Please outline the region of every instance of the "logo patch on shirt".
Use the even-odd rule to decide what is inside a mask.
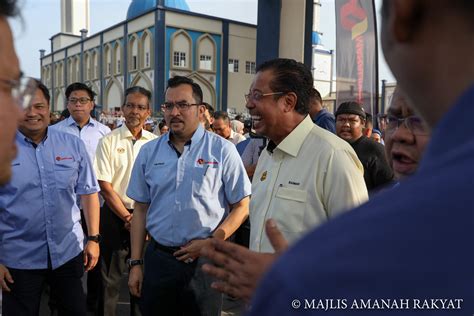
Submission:
[[[198,163],[196,164],[203,165],[216,165],[219,163],[216,161],[206,161],[202,158],[199,158],[196,162]]]
[[[260,181],[265,181],[267,177],[267,171],[264,171],[261,176]]]
[[[69,160],[73,160],[73,157],[64,157],[56,156],[55,160],[58,161]]]
[[[117,152],[120,154],[125,153],[125,149],[123,148],[117,148]]]

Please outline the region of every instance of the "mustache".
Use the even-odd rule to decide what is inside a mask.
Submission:
[[[183,123],[183,121],[177,118],[173,118],[170,120],[170,124],[173,123]]]

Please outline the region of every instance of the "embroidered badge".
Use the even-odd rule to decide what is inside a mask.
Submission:
[[[117,152],[120,154],[125,153],[125,149],[123,148],[117,148]]]
[[[267,177],[267,171],[264,171],[261,176],[260,181],[265,181]]]
[[[54,159],[57,161],[68,160],[73,160],[73,157],[63,157],[58,156]]]
[[[219,163],[216,161],[206,161],[202,158],[200,158],[196,161],[197,163],[197,164],[201,165],[205,164],[206,165],[216,165]]]

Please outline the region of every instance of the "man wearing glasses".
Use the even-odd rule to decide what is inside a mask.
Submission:
[[[384,146],[364,136],[363,131],[366,121],[366,114],[361,105],[356,102],[351,101],[342,103],[338,108],[336,112],[336,135],[345,140],[353,147],[364,167],[364,179],[369,192],[375,189],[379,189],[393,180],[393,173],[386,159]]]
[[[151,92],[139,86],[135,86],[125,90],[125,102],[122,108],[125,119],[125,123],[101,139],[97,148],[94,166],[105,203],[101,211],[101,232],[103,239],[101,246],[101,273],[103,282],[104,306],[99,307],[103,312],[103,316],[116,315],[116,309],[119,297],[120,284],[127,267],[126,260],[130,251],[130,225],[133,215],[134,201],[125,194],[130,178],[133,165],[142,145],[153,139],[157,138],[157,136],[143,129],[144,124],[150,113]],[[131,297],[131,308],[137,315],[138,307]]]
[[[67,86],[66,91],[67,109],[69,110],[70,116],[66,119],[52,126],[54,128],[77,136],[82,139],[86,146],[87,151],[90,157],[91,161],[94,161],[95,154],[99,139],[111,132],[110,128],[102,124],[91,117],[91,112],[94,107],[94,102],[95,94],[90,87],[82,83],[77,82]]]
[[[91,161],[94,161],[97,146],[100,139],[111,131],[109,127],[99,122],[91,117],[91,112],[95,106],[94,102],[95,94],[90,87],[80,82],[76,82],[69,85],[66,89],[66,96],[67,108],[70,114],[68,118],[56,124],[51,126],[51,128],[77,136],[84,142],[86,149]],[[98,300],[98,292],[100,289],[100,261],[97,268],[88,273],[87,284],[87,298],[89,310],[94,310]],[[87,235],[87,227],[83,225],[84,230]]]
[[[398,180],[414,174],[417,169],[422,157],[424,150],[430,139],[430,131],[428,127],[420,117],[415,114],[413,110],[408,104],[405,97],[397,86],[392,97],[390,108],[388,109],[387,122],[385,132],[385,147],[389,164],[393,167],[395,179]]]
[[[220,243],[216,250],[209,249],[205,254],[215,261],[217,266],[206,265],[204,269],[224,281],[216,284],[219,289],[234,296],[249,300],[257,283],[276,256],[264,227],[266,220],[271,218],[281,229],[285,238],[292,243],[296,241],[309,230],[366,201],[367,193],[363,178],[363,168],[353,149],[345,142],[332,133],[315,125],[309,114],[309,106],[313,90],[313,80],[310,70],[303,64],[290,59],[275,59],[264,63],[259,66],[246,100],[256,133],[268,137],[270,141],[259,158],[252,182],[252,196],[250,206],[250,247],[252,251],[230,243]]]
[[[211,278],[202,272],[201,267],[204,261],[199,254],[201,249],[214,238],[224,240],[230,237],[247,218],[250,189],[250,183],[241,160],[234,145],[216,134],[205,131],[200,123],[200,119],[205,110],[202,100],[202,89],[189,78],[178,76],[169,79],[162,108],[170,132],[161,137],[146,144],[142,148],[136,160],[127,192],[128,196],[136,201],[131,230],[131,252],[129,286],[131,293],[136,296],[141,296],[141,310],[144,315],[155,315],[157,312],[164,315],[220,315],[222,296],[211,288]],[[147,248],[144,259],[142,252],[146,231],[150,233],[151,241]]]
[[[0,188],[0,271],[2,271],[0,282],[4,291],[3,310],[4,315],[38,315],[42,290],[46,282],[50,284],[52,296],[55,300],[60,315],[85,315],[85,299],[81,280],[84,270],[88,271],[96,265],[99,254],[99,203],[97,194],[99,187],[83,142],[76,137],[48,128],[50,118],[48,89],[38,81],[38,87],[30,105],[24,110],[16,137],[18,156],[12,163],[13,176],[10,182]],[[75,202],[80,195],[89,234],[88,240],[84,247],[84,237],[80,222],[80,212]]]

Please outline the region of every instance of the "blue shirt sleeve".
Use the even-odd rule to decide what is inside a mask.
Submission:
[[[80,157],[83,158],[79,161],[78,180],[76,186],[76,194],[80,195],[89,194],[95,193],[101,191],[93,169],[92,163],[85,147],[84,143],[80,139],[75,137],[74,140],[76,142]]]
[[[235,147],[236,146],[227,146],[223,149],[229,152],[224,155],[223,175],[223,180],[225,193],[227,201],[231,204],[235,204],[251,194],[251,184],[242,161]]]

